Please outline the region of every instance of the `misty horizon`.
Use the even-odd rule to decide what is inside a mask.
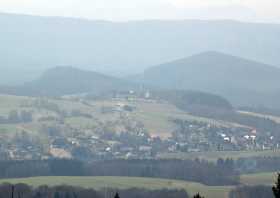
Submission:
[[[40,1],[29,0],[25,1],[12,0],[8,1],[0,1],[0,12],[18,14],[23,14],[43,16],[47,16],[66,17],[87,19],[91,20],[122,21],[145,20],[179,20],[190,19],[213,20],[235,20],[247,22],[255,22],[278,23],[280,22],[280,15],[277,8],[280,6],[279,2],[271,0],[265,2],[257,0],[250,0],[240,1],[236,0],[232,1],[218,1],[220,0],[208,1],[180,0],[171,1],[167,0],[139,1],[131,1],[123,0],[116,2],[108,1],[100,1],[100,0],[80,2],[76,0],[55,2],[42,0]]]

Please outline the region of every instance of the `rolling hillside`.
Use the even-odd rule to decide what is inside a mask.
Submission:
[[[197,55],[160,65],[146,70],[141,78],[142,82],[164,88],[171,89],[198,90],[218,94],[227,98],[235,105],[265,105],[280,108],[280,103],[274,97],[280,95],[279,81],[280,70],[276,67],[271,66],[229,55],[217,52],[206,52]]]
[[[136,188],[140,188],[153,190],[166,188],[171,189],[183,189],[193,195],[198,192],[205,194],[210,198],[227,198],[228,192],[234,187],[228,186],[208,186],[198,183],[181,181],[179,180],[172,180],[160,179],[146,178],[124,177],[32,177],[34,178],[10,179],[4,179],[0,180],[0,183],[6,183],[4,182],[15,183],[25,183],[32,186],[47,185],[51,185],[51,186],[64,184],[83,187],[88,188],[93,188],[99,190],[105,188],[117,188],[121,189]]]
[[[183,189],[192,195],[198,192],[210,198],[227,198],[230,191],[236,187],[234,186],[207,186],[199,183],[189,182],[178,180],[156,179],[152,178],[122,177],[110,177],[112,176],[104,177],[57,177],[33,177],[29,178],[9,179],[1,179],[0,184],[6,182],[15,184],[18,183],[24,183],[32,186],[37,187],[41,185],[49,185],[53,186],[67,184],[65,185],[80,186],[86,188],[93,188],[97,190],[101,190],[105,188],[113,188],[121,189],[136,188],[140,188],[152,190],[168,188],[166,189]],[[275,179],[276,175],[277,174],[269,172],[270,173],[263,173],[243,175],[241,177],[241,183],[245,185],[271,185]]]

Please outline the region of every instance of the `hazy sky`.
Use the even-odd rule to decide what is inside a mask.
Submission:
[[[280,0],[0,0],[0,12],[24,13],[29,14],[55,16],[69,16],[95,19],[116,20],[131,20],[154,19],[180,19],[189,18],[212,19],[233,19],[251,21],[263,21],[280,22]]]

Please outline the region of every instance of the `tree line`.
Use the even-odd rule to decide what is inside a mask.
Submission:
[[[174,190],[169,189],[151,190],[139,189],[135,188],[119,190],[113,189],[105,189],[97,190],[86,188],[70,186],[63,185],[57,186],[53,186],[53,187],[45,185],[34,188],[25,184],[15,184],[15,185],[7,183],[0,185],[0,198],[8,198],[6,197],[13,198],[113,198],[117,191],[120,198],[160,198],[158,197],[164,198],[188,198],[190,197],[186,191],[182,190],[178,190],[174,189]]]
[[[241,158],[235,161],[234,164],[235,169],[241,174],[263,172],[274,172],[279,171],[280,163],[280,157],[251,157],[249,158]]]
[[[113,160],[109,161],[100,161],[95,163],[92,167],[90,175],[107,176],[105,175],[118,176],[148,177],[158,178],[175,179],[181,180],[192,181],[202,183],[208,185],[236,185],[239,181],[239,177],[233,169],[226,168],[222,168],[216,164],[203,160]]]
[[[75,160],[64,160],[52,159],[54,160],[12,161],[6,161],[0,162],[0,178],[7,178],[29,177],[36,176],[111,176],[146,177],[156,178],[175,179],[198,182],[209,185],[233,185],[239,183],[239,176],[234,170],[226,166],[227,163],[217,165],[217,164],[202,160],[121,160],[95,161],[97,162],[87,163]]]

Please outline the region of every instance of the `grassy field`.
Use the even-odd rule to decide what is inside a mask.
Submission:
[[[126,177],[64,177],[55,177],[35,177],[15,179],[1,179],[0,183],[6,183],[6,182],[15,184],[18,183],[24,183],[36,187],[42,185],[48,185],[52,186],[65,184],[66,185],[78,186],[86,188],[93,188],[97,190],[101,190],[104,188],[122,189],[135,188],[141,188],[153,190],[166,188],[167,189],[184,189],[191,195],[199,192],[204,195],[207,195],[207,198],[227,198],[228,194],[235,186],[207,186],[199,183],[182,181],[180,180],[172,180],[164,179],[148,178]],[[241,175],[240,182],[245,185],[272,185],[276,180],[277,176],[275,172],[269,172],[265,173],[261,173],[253,174]]]
[[[147,128],[150,134],[154,136],[159,136],[163,138],[171,137],[171,132],[175,129],[175,125],[173,124],[172,120],[177,119],[181,119],[185,120],[202,122],[207,123],[214,125],[227,127],[234,126],[241,126],[235,123],[230,123],[222,121],[218,121],[216,120],[203,117],[195,116],[191,115],[186,112],[180,110],[171,104],[165,103],[154,103],[136,102],[132,102],[128,105],[136,106],[136,111],[132,115],[135,119],[141,121]]]
[[[16,125],[10,124],[0,124],[0,133],[3,134],[8,133],[6,134],[10,133],[13,133],[18,131],[18,129]]]
[[[219,158],[224,158],[222,159],[228,158],[237,159],[241,158],[258,157],[280,157],[280,153],[279,150],[275,151],[269,150],[265,151],[221,151],[207,152],[203,152],[183,153],[170,153],[162,154],[158,157],[160,158],[167,159],[197,159],[195,158],[203,159],[211,161],[215,161]]]
[[[16,110],[20,108],[21,103],[29,99],[26,97],[13,96],[7,95],[0,95],[0,114],[1,116],[5,116],[12,110]]]
[[[86,188],[93,188],[97,190],[101,190],[104,188],[122,189],[135,188],[142,188],[151,190],[162,189],[164,188],[169,189],[184,189],[191,195],[199,192],[204,195],[207,195],[208,198],[227,198],[228,194],[235,186],[209,186],[198,183],[193,182],[189,182],[178,180],[161,179],[153,178],[122,177],[67,177],[57,176],[55,177],[36,177],[13,179],[1,179],[0,183],[24,183],[36,187],[42,185],[48,185],[52,186],[65,184],[66,185],[78,186]],[[267,173],[262,173],[241,175],[240,179],[240,183],[244,185],[272,185],[276,181],[277,175],[275,172],[265,172]]]
[[[258,113],[243,111],[237,111],[241,114],[248,115],[257,117],[266,118],[270,119],[278,123],[280,123],[280,117],[278,116],[274,116],[270,115],[266,114],[268,115]]]
[[[187,113],[180,110],[173,105],[166,103],[152,103],[140,101],[113,100],[95,101],[87,102],[91,105],[85,105],[78,101],[58,100],[52,100],[61,108],[68,111],[74,109],[78,109],[84,112],[93,114],[97,118],[101,121],[113,121],[119,118],[119,113],[108,113],[102,114],[99,110],[103,107],[114,107],[118,104],[129,105],[137,108],[132,113],[128,113],[129,117],[133,119],[143,123],[148,132],[153,136],[160,136],[161,138],[165,138],[170,137],[172,132],[175,128],[175,127],[172,121],[177,118],[182,119],[193,121],[198,121],[218,125],[227,126],[238,125],[234,123],[229,123],[201,117],[193,116]],[[77,118],[73,118],[66,121],[67,123],[75,126],[80,125],[81,127],[85,127],[89,125],[86,120],[80,120]]]
[[[103,122],[108,121],[113,121],[120,118],[118,113],[113,113],[105,114],[101,113],[101,107],[114,107],[118,104],[130,105],[136,107],[136,110],[128,114],[130,118],[138,121],[143,123],[148,132],[153,136],[159,136],[163,138],[166,138],[170,136],[175,127],[172,121],[177,118],[194,121],[199,121],[213,124],[226,126],[235,125],[237,124],[223,122],[201,117],[193,116],[187,113],[180,110],[173,105],[166,103],[152,103],[140,101],[128,101],[124,100],[118,101],[111,100],[97,101],[90,101],[86,104],[78,100],[60,99],[48,99],[49,102],[57,104],[62,111],[67,112],[71,112],[72,110],[76,110],[93,115],[93,117]],[[22,103],[29,103],[36,98],[27,97],[23,97],[7,95],[0,95],[0,116],[4,116],[7,117],[10,111],[15,110],[22,110],[27,108],[22,107]],[[68,118],[65,120],[66,124],[69,124],[74,127],[81,128],[85,128],[90,127],[94,124],[95,120],[86,119],[78,117],[73,118]],[[45,110],[28,107],[28,110],[34,112],[34,118],[39,117],[43,115],[52,115],[54,112],[49,112]],[[6,126],[2,126],[2,128],[8,128]],[[3,131],[9,131],[8,129]]]
[[[65,123],[77,128],[81,128],[83,127],[88,128],[95,127],[96,125],[96,123],[92,121],[92,119],[81,117],[74,117],[70,118],[66,118],[65,120]]]
[[[233,187],[211,186],[206,186],[198,183],[188,182],[176,180],[156,179],[148,178],[120,177],[32,177],[34,178],[10,179],[0,180],[0,183],[6,183],[4,182],[15,183],[24,183],[35,187],[42,185],[57,185],[64,184],[83,187],[88,188],[93,188],[99,190],[105,188],[114,188],[123,189],[134,188],[134,187],[138,188],[151,189],[151,190],[167,188],[170,189],[183,189],[192,195],[198,192],[204,195],[207,195],[208,198],[226,198],[229,192]]]
[[[250,174],[242,175],[240,178],[240,180],[242,184],[251,185],[271,185],[275,182],[277,178],[277,174],[274,172],[264,172],[266,173],[262,173]]]

